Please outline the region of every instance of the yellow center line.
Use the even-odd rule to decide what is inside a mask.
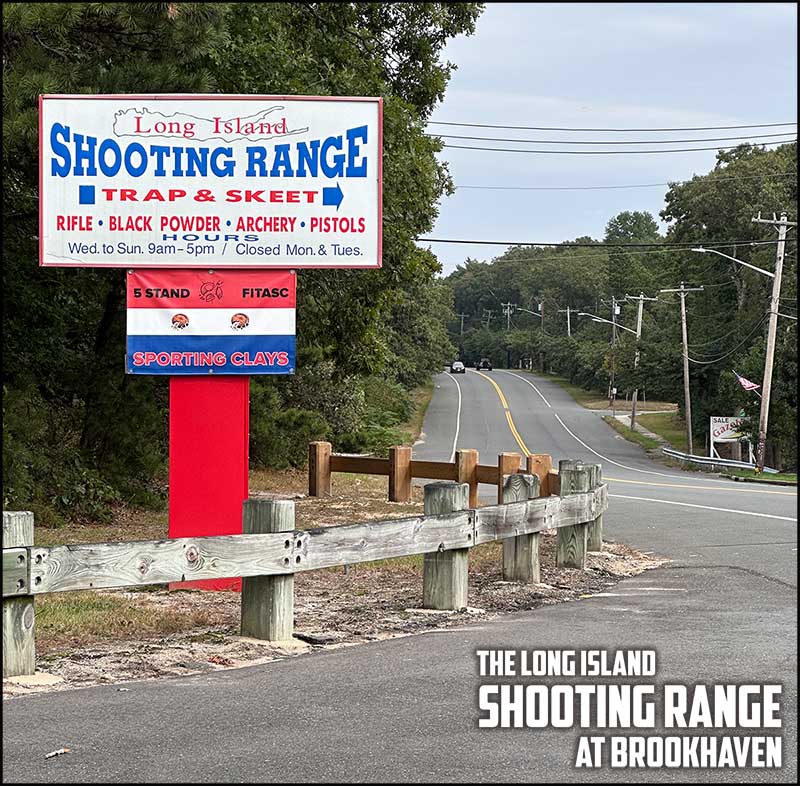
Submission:
[[[475,373],[487,380],[493,385],[502,403],[508,424],[512,434],[525,456],[532,455],[525,444],[515,425],[506,399],[499,385],[490,377],[476,370]]]
[[[604,480],[641,485],[690,489],[735,492],[754,494],[766,494],[790,496],[795,496],[794,492],[786,492],[745,488],[729,488],[718,486],[701,486],[678,483],[674,484],[640,480],[633,480],[604,476]],[[495,389],[501,401],[509,427],[517,443],[525,456],[531,455],[514,423],[506,397],[496,381],[482,372],[470,369],[471,372],[477,374],[490,382]]]

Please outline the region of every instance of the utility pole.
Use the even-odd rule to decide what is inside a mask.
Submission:
[[[545,319],[544,306],[544,298],[542,297],[538,305],[538,309],[541,318],[540,321],[541,335],[544,336],[544,323]],[[539,359],[540,372],[545,373],[544,353],[540,344]]]
[[[467,314],[459,314],[456,316],[460,317],[461,322],[460,329],[460,335],[463,336],[464,328],[464,319],[469,315]]]
[[[486,319],[486,328],[489,329],[493,312],[492,310],[488,309],[484,309],[484,316]]]
[[[688,453],[693,456],[691,404],[689,380],[689,370],[688,345],[685,304],[685,297],[688,292],[703,291],[703,287],[690,288],[686,288],[683,280],[678,289],[663,289],[659,291],[662,293],[679,293],[681,300],[681,311],[683,355],[685,411],[688,445]]]
[[[612,319],[612,343],[611,366],[611,375],[609,387],[609,399],[611,399],[614,395],[616,360],[616,354],[617,332],[616,317],[619,313],[619,304],[613,294],[611,299]],[[603,305],[609,305],[605,300],[600,300]]]
[[[639,296],[624,295],[626,299],[635,300],[639,301],[637,314],[636,335],[636,348],[634,364],[634,369],[638,368],[640,358],[639,341],[641,337],[643,309],[643,303],[645,300],[652,301],[658,301],[657,297],[650,298],[645,296],[641,291]],[[630,425],[631,430],[635,431],[635,425],[636,411],[638,399],[638,384],[633,393],[631,410]]]
[[[557,313],[566,313],[567,317],[567,329],[568,337],[571,337],[571,331],[570,312],[578,313],[579,309],[571,309],[569,306],[565,309],[559,309]]]
[[[516,304],[510,303],[500,303],[503,308],[503,312],[507,317],[507,331],[510,331],[511,317]]]
[[[784,258],[785,240],[788,227],[796,227],[798,223],[787,221],[787,214],[783,212],[779,221],[773,213],[773,220],[762,219],[760,214],[751,220],[755,223],[768,224],[776,227],[778,234],[778,240],[776,252],[776,262],[773,281],[773,287],[770,306],[766,353],[762,391],[756,459],[756,472],[762,472],[765,464],[765,452],[775,348],[783,262]]]

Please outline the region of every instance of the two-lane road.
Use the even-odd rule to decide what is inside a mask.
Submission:
[[[605,518],[605,532],[612,538],[671,557],[682,564],[723,564],[754,570],[795,585],[796,568],[797,489],[741,483],[665,467],[650,460],[642,449],[624,439],[602,421],[601,414],[581,407],[562,388],[547,379],[526,372],[499,370],[484,373],[470,370],[464,375],[442,374],[436,378],[436,390],[424,423],[422,441],[414,447],[415,459],[448,460],[456,448],[478,448],[484,462],[492,461],[499,452],[548,453],[557,459],[572,458],[601,463],[611,496],[611,507]]]

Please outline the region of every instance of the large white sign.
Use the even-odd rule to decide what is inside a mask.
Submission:
[[[226,268],[379,267],[381,263],[382,213],[382,98],[320,98],[257,96],[169,95],[50,96],[40,96],[40,264],[46,266],[161,267]]]

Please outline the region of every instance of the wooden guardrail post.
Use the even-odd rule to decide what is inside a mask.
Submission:
[[[396,446],[389,449],[389,501],[396,502],[409,502],[411,498],[412,481],[411,464],[412,448],[407,446]]]
[[[539,533],[527,533],[503,540],[503,578],[507,581],[517,581],[525,583],[540,583]],[[538,476],[526,474],[507,475],[504,484],[504,503],[524,501],[539,497],[540,481]]]
[[[461,449],[456,451],[455,458],[457,477],[457,483],[467,483],[469,486],[469,508],[477,508],[479,503],[478,496],[479,486],[477,476],[477,467],[479,460],[479,454],[477,450],[471,449]]]
[[[498,455],[498,467],[497,486],[498,490],[497,503],[502,504],[504,500],[504,476],[517,473],[522,463],[522,457],[516,453],[502,453]]]
[[[309,443],[308,469],[309,475],[309,496],[316,497],[331,496],[331,468],[330,464],[331,448],[331,443],[322,441]]]
[[[602,545],[603,519],[602,514],[587,525],[587,551],[602,551]],[[593,490],[602,484],[602,465],[598,463],[588,463],[581,465],[589,468],[590,473],[589,482],[589,489]]]
[[[534,454],[527,456],[526,465],[527,474],[536,475],[539,480],[539,496],[547,496],[550,494],[549,485],[549,474],[552,470],[552,457],[548,454]]]
[[[15,573],[21,568],[27,568],[27,548],[32,547],[34,540],[34,517],[32,512],[7,512],[3,511],[3,522],[2,546],[4,550],[15,549],[9,553],[4,551],[3,560],[4,593],[3,604],[3,678],[35,674],[34,601],[33,595],[21,595],[14,597],[6,597],[5,579],[12,566],[6,564],[6,559],[13,560]],[[28,570],[23,570],[23,575],[16,578],[15,591],[23,591],[29,588]]]
[[[241,633],[245,636],[272,641],[287,641],[293,638],[293,610],[294,574],[286,575],[260,576],[243,578],[241,604]],[[273,500],[249,499],[243,503],[243,534],[258,534],[286,532],[287,556],[284,561],[288,568],[294,539],[295,513],[294,501],[288,500]]]
[[[558,527],[556,563],[558,567],[585,568],[585,563],[587,547],[587,523],[578,523],[573,526]],[[589,490],[589,469],[581,466],[577,461],[559,461],[560,496],[563,497]]]
[[[452,610],[460,610],[467,607],[468,586],[468,548],[461,548],[428,553],[424,554],[423,573],[423,607],[429,609]],[[454,512],[468,509],[469,493],[469,485],[444,481],[426,484],[424,488],[424,512],[426,516]]]

